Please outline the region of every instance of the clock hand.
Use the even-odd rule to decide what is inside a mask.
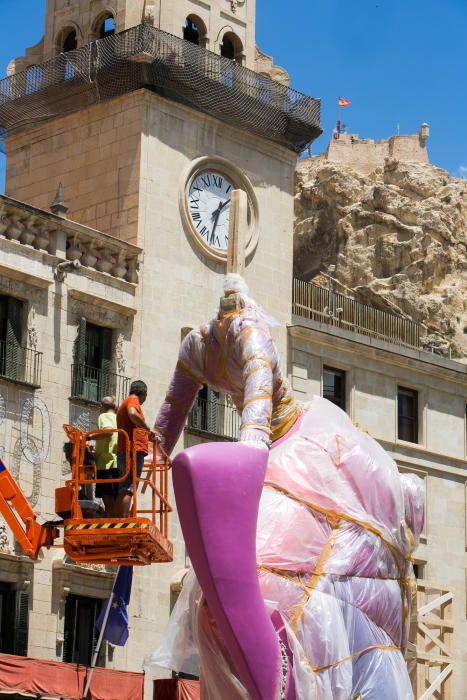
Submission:
[[[219,205],[219,212],[221,212],[224,207],[228,204],[230,204],[231,200],[229,199],[222,203],[224,204]]]
[[[210,238],[210,244],[214,243],[215,238],[214,236],[216,227],[218,222],[221,211],[219,207],[218,209],[215,213],[215,218],[213,227]]]

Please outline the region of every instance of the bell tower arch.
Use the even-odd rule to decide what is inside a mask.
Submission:
[[[8,71],[9,75],[52,58],[61,52],[79,48],[92,41],[105,37],[114,32],[120,32],[145,22],[173,35],[190,40],[204,48],[232,59],[251,69],[255,69],[255,20],[256,0],[159,0],[47,0],[44,37],[38,45],[27,49],[25,56],[12,60]]]

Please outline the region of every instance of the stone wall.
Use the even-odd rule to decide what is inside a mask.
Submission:
[[[327,149],[324,153],[314,157],[314,160],[328,161],[348,166],[359,173],[368,174],[377,168],[382,167],[386,158],[429,163],[426,145],[426,136],[423,130],[426,125],[422,125],[420,133],[408,135],[395,135],[385,140],[377,141],[370,139],[363,139],[353,134],[334,134],[334,138],[330,140]]]
[[[5,192],[9,196],[48,210],[54,197],[58,182],[62,182],[69,207],[68,218],[130,242],[136,242],[137,236],[139,180],[140,174],[140,147],[143,116],[143,96],[141,91],[50,122],[11,137],[6,141],[7,159]]]

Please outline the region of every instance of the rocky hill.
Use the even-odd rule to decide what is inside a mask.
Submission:
[[[338,290],[381,309],[398,312],[427,326],[426,345],[436,347],[443,353],[453,346],[454,355],[467,354],[467,180],[452,178],[445,170],[426,164],[406,161],[386,160],[384,165],[365,177],[347,166],[316,158],[300,160],[296,177],[294,254],[295,275],[303,279],[318,279],[331,263],[336,265],[335,278],[342,287]]]

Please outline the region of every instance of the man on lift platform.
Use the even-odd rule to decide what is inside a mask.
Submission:
[[[155,434],[147,424],[141,405],[147,400],[147,384],[139,379],[131,384],[129,395],[121,404],[117,413],[117,428],[125,430],[135,447],[137,476],[141,477],[145,457],[148,453],[148,442],[154,440]],[[133,488],[131,470],[126,480],[118,484],[119,491],[115,506],[115,517],[125,518],[129,517]],[[123,477],[127,469],[125,450],[125,443],[123,435],[119,434],[117,450],[117,465],[120,477]],[[144,435],[140,430],[147,431]]]

